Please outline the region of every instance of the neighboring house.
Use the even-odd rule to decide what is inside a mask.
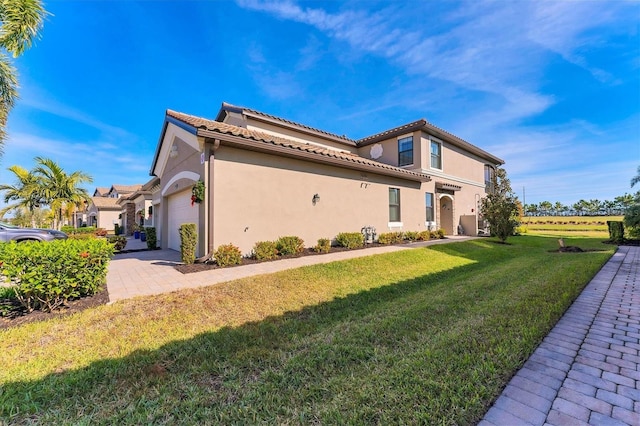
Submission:
[[[93,197],[104,197],[108,196],[108,195],[110,188],[102,187],[97,187],[94,192]]]
[[[117,203],[117,199],[104,196],[95,196],[91,198],[91,202],[88,207],[88,213],[87,226],[94,226],[98,228],[103,228],[110,232],[114,232],[114,225],[120,221],[119,216],[122,208]]]
[[[124,219],[121,225],[126,229],[129,234],[132,231],[131,226],[134,222],[141,228],[154,226],[152,198],[154,191],[159,191],[159,178],[155,177],[127,196],[123,196],[118,199],[118,203],[123,207],[122,216]]]
[[[215,121],[167,110],[150,174],[159,178],[158,190],[152,196],[154,221],[162,248],[180,249],[179,226],[184,223],[196,223],[198,232],[198,257],[210,252],[222,244],[234,243],[247,255],[257,241],[274,240],[281,236],[297,235],[311,247],[321,238],[334,238],[339,232],[357,232],[366,226],[374,226],[378,233],[393,231],[417,231],[442,228],[450,235],[461,233],[476,235],[478,230],[478,202],[485,196],[493,171],[505,162],[499,158],[421,119],[362,139],[354,140],[256,111],[223,103]],[[191,205],[192,187],[200,179],[206,186],[204,202]]]

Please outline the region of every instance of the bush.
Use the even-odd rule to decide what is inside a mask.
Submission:
[[[364,246],[364,235],[360,232],[351,232],[349,233],[339,233],[336,237],[336,241],[338,245],[345,248],[350,249],[360,248]]]
[[[145,230],[146,236],[146,240],[147,248],[151,250],[155,250],[157,247],[157,239],[156,228],[154,227],[146,227]]]
[[[403,236],[404,239],[409,241],[413,242],[418,240],[418,232],[416,231],[406,231]]]
[[[196,224],[192,223],[185,223],[180,226],[179,231],[181,239],[181,256],[182,262],[186,264],[190,264],[194,263],[195,259],[195,251],[197,243],[197,239]]]
[[[122,251],[125,247],[127,243],[127,241],[126,237],[122,236],[113,236],[107,238],[108,243],[112,244],[115,251]]]
[[[420,231],[417,236],[417,240],[420,241],[426,241],[430,240],[430,231],[426,230],[424,231]]]
[[[105,237],[107,234],[107,230],[103,228],[97,228],[94,233],[95,236],[100,237]]]
[[[526,234],[528,231],[527,227],[522,225],[518,226],[517,226],[514,231],[515,235],[519,235]]]
[[[69,235],[78,234],[93,234],[97,231],[96,227],[90,226],[92,227],[85,227],[75,228],[72,226],[61,226],[61,231]]]
[[[301,253],[304,249],[304,241],[296,236],[286,236],[284,237],[280,237],[276,242],[276,246],[278,251],[280,255],[284,255]]]
[[[257,260],[272,260],[278,258],[278,251],[276,242],[272,241],[260,241],[255,243],[252,253],[252,257],[253,257]]]
[[[96,239],[97,237],[95,234],[91,233],[73,233],[75,234],[70,234],[68,235],[69,239],[81,240]]]
[[[16,297],[28,312],[35,310],[51,311],[59,307],[69,300],[95,294],[106,282],[107,266],[113,251],[113,246],[103,239],[83,240],[66,239],[44,243],[0,243],[0,273],[13,283]]]
[[[226,244],[218,247],[218,248],[214,253],[214,258],[217,264],[221,267],[240,264],[242,260],[242,254],[239,248],[231,244]]]
[[[330,239],[325,238],[322,238],[318,239],[317,244],[314,248],[314,251],[320,253],[327,253],[330,251],[331,247],[331,243]]]
[[[618,243],[622,242],[624,239],[624,225],[622,221],[607,221],[607,224],[609,232],[610,241]]]
[[[384,245],[393,244],[397,244],[403,241],[403,233],[401,232],[389,232],[387,233],[381,233],[378,237],[378,242],[381,244],[386,244]]]
[[[445,237],[445,230],[442,228],[441,228],[437,230],[436,233],[438,239],[444,239]]]
[[[115,235],[119,235],[121,233],[120,229],[120,225],[116,223],[115,225],[114,223],[114,231]]]

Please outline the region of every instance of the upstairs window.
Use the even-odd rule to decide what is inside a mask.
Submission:
[[[413,136],[402,138],[398,140],[398,166],[413,165]]]
[[[401,222],[400,207],[400,189],[396,188],[389,188],[389,222]]]
[[[427,192],[425,194],[426,216],[426,221],[431,222],[435,221],[434,212],[434,194],[432,193]]]
[[[494,167],[489,165],[485,165],[484,168],[485,190],[486,193],[493,193],[494,191],[494,186],[496,177],[495,176],[495,169]]]
[[[442,145],[440,142],[432,140],[431,143],[431,168],[442,170]]]

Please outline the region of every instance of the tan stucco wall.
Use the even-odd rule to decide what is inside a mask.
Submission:
[[[296,235],[304,240],[306,246],[314,246],[319,238],[333,238],[340,232],[359,232],[362,227],[370,225],[375,227],[379,233],[389,231],[388,191],[390,187],[400,188],[403,230],[424,230],[424,195],[420,183],[360,172],[314,163],[236,149],[223,146],[216,151],[213,169],[214,191],[214,246],[229,243],[239,246],[244,253],[249,253],[256,241],[273,240],[286,235]],[[311,199],[317,193],[321,200],[314,206]]]
[[[278,126],[249,118],[247,120],[247,129],[282,137],[292,140],[304,143],[311,143],[333,149],[355,153],[357,153],[357,147],[348,145],[348,142],[342,143],[311,134],[302,134],[298,132]]]
[[[398,166],[398,140],[411,136],[413,139],[414,160],[413,165],[402,166],[408,170],[421,169],[421,164],[420,160],[422,155],[423,149],[420,142],[420,132],[407,132],[407,133],[365,146],[358,149],[358,155],[383,163]],[[372,157],[371,150],[377,145],[382,146],[382,155],[377,159]]]

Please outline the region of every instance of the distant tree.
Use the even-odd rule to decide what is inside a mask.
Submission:
[[[504,243],[509,236],[513,235],[515,228],[518,223],[518,201],[511,187],[506,172],[503,168],[498,168],[493,179],[493,191],[481,200],[481,206],[480,211],[485,220],[489,223],[491,233],[496,236]]]
[[[0,0],[0,155],[6,139],[6,124],[9,113],[18,97],[18,82],[17,73],[8,55],[9,54],[15,58],[19,56],[28,48],[39,35],[45,17],[48,13],[44,10],[41,0]]]
[[[14,174],[16,178],[16,182],[12,185],[6,184],[0,184],[0,192],[4,192],[4,202],[8,203],[15,200],[15,203],[10,204],[0,211],[0,219],[9,211],[23,209],[32,214],[39,207],[42,201],[38,179],[33,173],[15,164],[7,169]],[[30,225],[35,227],[35,221]]]
[[[638,183],[640,183],[640,166],[638,166],[637,171],[637,175],[632,178],[630,183],[632,188]]]
[[[37,176],[40,194],[45,204],[49,205],[54,215],[54,228],[59,229],[63,218],[63,211],[72,206],[79,206],[90,201],[90,196],[86,189],[79,187],[83,183],[91,183],[93,180],[90,176],[80,171],[76,171],[70,174],[65,173],[57,163],[50,159],[40,157],[36,157],[37,166],[32,172]]]
[[[624,218],[624,222],[626,226],[630,229],[630,235],[636,238],[640,237],[640,190],[635,195],[632,205],[626,210]],[[631,187],[633,187],[636,183],[640,182],[640,165],[637,169],[638,173],[631,181]]]
[[[551,202],[547,201],[544,201],[540,202],[539,208],[543,215],[548,216],[552,208],[552,206]]]

